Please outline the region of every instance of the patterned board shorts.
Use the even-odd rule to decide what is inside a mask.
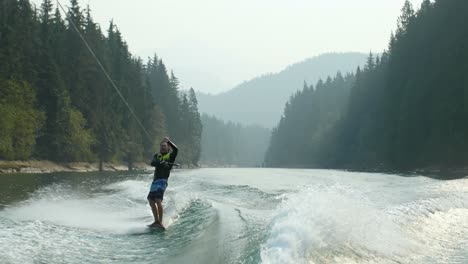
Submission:
[[[164,193],[168,185],[167,180],[163,179],[157,179],[159,180],[154,180],[151,185],[149,195],[148,193],[147,199],[150,201],[155,201],[156,199],[163,200]]]

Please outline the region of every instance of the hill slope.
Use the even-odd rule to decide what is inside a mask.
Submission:
[[[360,53],[329,53],[308,59],[290,66],[278,73],[264,75],[242,83],[231,90],[227,92],[216,95],[209,95],[201,93],[197,94],[200,112],[207,113],[222,119],[247,124],[258,124],[270,128],[277,125],[282,113],[285,104],[290,97],[297,91],[302,89],[305,81],[309,84],[315,84],[320,78],[325,79],[330,75],[334,76],[338,70],[344,73],[354,71],[356,67],[365,63],[367,55]]]

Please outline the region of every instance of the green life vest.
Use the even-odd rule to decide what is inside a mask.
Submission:
[[[167,153],[163,155],[159,153],[158,155],[157,153],[157,158],[161,161],[169,161],[170,157],[170,153]]]

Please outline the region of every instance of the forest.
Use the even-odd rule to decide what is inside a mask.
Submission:
[[[336,77],[318,82],[315,86],[306,86],[289,100],[278,126],[273,130],[272,137],[265,161],[269,167],[311,167],[368,170],[409,170],[436,167],[442,168],[464,166],[468,157],[468,1],[458,0],[424,0],[419,9],[415,10],[409,1],[405,2],[398,20],[398,28],[390,37],[388,47],[381,55],[370,54],[365,66],[343,77],[339,73]]]
[[[269,141],[271,130],[257,125],[247,125],[230,121],[224,121],[214,116],[202,114],[201,118],[203,127],[202,140],[201,138],[202,147],[200,163],[206,166],[213,166],[217,167],[222,166],[249,167],[259,167],[264,166],[264,157]]]
[[[111,22],[105,30],[93,20],[91,10],[80,6],[77,0],[71,0],[66,15],[50,0],[44,0],[38,8],[26,0],[1,0],[0,10],[0,160],[25,160],[32,159],[62,162],[80,161],[97,162],[124,162],[130,165],[139,161],[148,162],[154,153],[159,151],[159,144],[164,136],[169,136],[181,149],[178,161],[187,164],[197,164],[200,157],[200,150],[202,126],[194,90],[182,91],[179,86],[179,80],[157,55],[145,60],[132,54],[117,25]],[[114,84],[110,81],[82,40],[80,34],[86,40]]]

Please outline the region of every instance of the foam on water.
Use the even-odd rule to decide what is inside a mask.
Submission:
[[[172,188],[166,192],[164,204],[165,208],[164,222],[169,229],[163,233],[166,235],[155,240],[155,235],[159,237],[163,234],[154,233],[145,226],[153,221],[146,197],[151,181],[126,180],[94,188],[89,194],[65,184],[53,184],[38,190],[30,195],[29,199],[10,206],[0,212],[0,246],[3,250],[0,254],[0,263],[48,263],[48,259],[52,259],[57,263],[77,263],[92,262],[98,259],[116,259],[126,262],[139,262],[148,263],[157,260],[163,262],[164,254],[168,254],[167,247],[176,248],[183,245],[204,230],[173,230],[169,228],[180,220],[181,215],[186,218],[183,223],[188,223],[200,229],[204,228],[204,224],[197,225],[197,217],[202,219],[209,224],[211,216],[199,215],[210,206],[188,191],[178,192],[183,186]],[[186,214],[190,210],[202,210],[200,212]]]
[[[146,230],[145,224],[151,223],[152,218],[146,198],[151,183],[133,180],[127,180],[102,186],[103,192],[86,196],[82,193],[73,191],[66,185],[54,185],[40,189],[30,196],[31,198],[17,205],[6,209],[1,213],[14,221],[45,221],[65,226],[119,234],[131,233]],[[185,192],[179,193],[172,188],[165,195],[165,205],[164,224],[170,226],[177,220],[181,212],[185,211],[192,201],[197,199],[195,195]]]
[[[267,189],[254,177],[260,170],[252,170],[252,178],[232,179],[233,171],[213,170],[213,176],[197,175],[211,170],[197,170],[173,174],[164,198],[164,224],[169,227],[165,232],[152,231],[144,226],[152,222],[152,216],[146,198],[151,182],[151,175],[133,175],[116,178],[104,177],[65,180],[39,188],[25,200],[9,204],[0,211],[0,263],[78,263],[101,262],[137,263],[384,263],[468,263],[468,179],[449,181],[436,181],[421,177],[405,178],[395,176],[302,170],[298,177],[296,171],[281,171],[270,180]],[[285,176],[289,177],[287,187],[283,184]],[[294,188],[293,181],[302,185]],[[260,171],[267,174],[272,170]]]
[[[18,221],[38,221],[49,222],[64,226],[114,233],[124,233],[142,226],[136,221],[132,220],[129,216],[144,216],[143,204],[135,202],[132,197],[120,192],[100,194],[91,196],[87,196],[69,189],[67,186],[55,186],[43,188],[31,195],[31,198],[13,207],[4,210],[3,214],[11,219]],[[130,185],[133,183],[129,182],[126,184]]]
[[[456,182],[435,182],[431,186],[434,198],[422,199],[402,204],[388,204],[384,208],[373,203],[374,199],[379,199],[379,194],[375,193],[373,200],[368,193],[362,193],[354,186],[345,186],[337,184],[331,186],[313,185],[300,188],[298,192],[286,195],[271,221],[268,237],[261,247],[261,258],[264,263],[429,263],[458,263],[457,260],[467,260],[467,253],[461,248],[468,246],[468,209],[467,204],[468,194],[465,189],[468,184],[467,179]],[[438,192],[441,189],[445,190],[446,194]]]
[[[326,186],[317,185],[302,188],[298,193],[288,195],[284,200],[272,222],[269,238],[262,246],[261,257],[264,263],[307,263],[315,261],[332,261],[336,257],[346,256],[360,258],[364,257],[373,258],[372,251],[378,251],[384,255],[391,255],[402,251],[411,246],[398,231],[399,227],[387,219],[381,217],[379,212],[365,196],[356,191],[340,185]],[[394,245],[389,247],[388,244]]]

